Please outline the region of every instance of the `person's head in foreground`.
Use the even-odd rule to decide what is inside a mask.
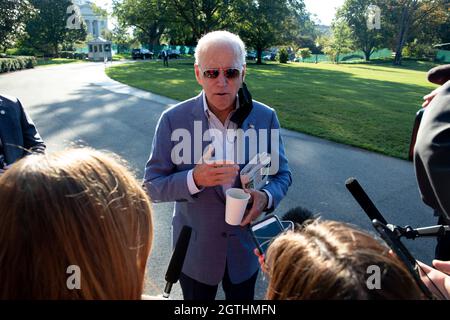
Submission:
[[[406,268],[398,258],[389,253],[390,249],[367,233],[340,222],[316,220],[296,231],[291,231],[276,238],[269,248],[267,253],[265,266],[269,279],[269,284],[266,298],[272,300],[324,300],[331,299],[335,300],[366,299],[422,299],[422,295],[420,290]],[[378,266],[380,270],[380,283],[381,289],[370,290],[367,283],[374,283],[369,279],[374,272],[368,272],[370,266]]]
[[[145,192],[127,169],[112,157],[90,149],[75,149],[48,155],[30,155],[17,163],[0,178],[0,291],[0,299],[140,299],[143,289],[145,268],[152,241],[151,205]],[[79,272],[80,289],[77,288],[76,268]]]

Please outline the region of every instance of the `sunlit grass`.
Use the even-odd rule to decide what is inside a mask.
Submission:
[[[409,145],[412,126],[416,112],[420,108],[422,97],[436,87],[426,81],[426,70],[430,68],[430,64],[407,61],[403,67],[394,67],[387,63],[373,64],[343,64],[337,65],[325,63],[315,64],[296,63],[284,65],[273,63],[261,65],[249,64],[246,81],[254,99],[274,107],[277,111],[282,127],[310,134],[343,143],[401,158],[406,158]],[[170,68],[164,68],[161,61],[140,62],[120,65],[107,69],[107,74],[114,79],[129,85],[178,100],[184,100],[197,94],[201,89],[195,79],[192,60],[170,60]]]
[[[57,65],[62,64],[73,63],[84,62],[81,60],[77,59],[57,58],[38,58],[37,61],[37,66]]]

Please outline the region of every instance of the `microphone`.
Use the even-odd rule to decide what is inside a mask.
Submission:
[[[371,221],[377,220],[387,226],[387,222],[368,196],[359,183],[355,178],[349,178],[345,183],[347,189],[348,189],[355,199],[363,209]]]
[[[286,221],[291,221],[296,225],[302,225],[305,221],[315,219],[317,218],[311,211],[303,207],[299,206],[296,207],[291,209],[282,216],[281,220]]]
[[[189,244],[192,231],[191,227],[185,225],[182,229],[179,236],[174,250],[171,257],[165,276],[166,284],[163,295],[164,298],[168,299],[172,288],[172,285],[178,281],[180,276]]]

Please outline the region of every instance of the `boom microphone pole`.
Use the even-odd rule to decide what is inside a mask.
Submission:
[[[163,297],[167,299],[169,298],[172,287],[172,285],[178,281],[180,276],[189,244],[192,231],[192,228],[188,226],[183,226],[179,236],[174,250],[171,257],[166,274],[165,275],[166,285],[164,290]]]
[[[434,299],[435,297],[423,282],[420,276],[419,269],[421,269],[416,260],[400,240],[401,236],[410,239],[414,239],[418,237],[429,237],[441,235],[446,232],[450,231],[450,227],[441,225],[415,229],[409,226],[403,228],[392,224],[388,224],[382,215],[378,210],[360,185],[357,180],[353,178],[349,178],[346,182],[346,186],[363,209],[371,221],[373,226],[383,239],[396,254],[399,259],[402,260],[419,287],[425,296],[430,299]],[[429,279],[439,294],[441,298],[445,297],[431,279]]]
[[[371,200],[362,188],[358,181],[354,178],[349,178],[345,183],[347,188],[361,207],[369,217],[371,221],[376,220],[386,225],[388,224],[382,215],[375,206]]]

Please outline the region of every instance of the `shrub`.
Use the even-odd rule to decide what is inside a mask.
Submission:
[[[36,56],[38,53],[35,49],[31,48],[23,47],[19,47],[21,48],[11,48],[6,50],[7,55],[20,56]]]
[[[87,58],[87,54],[85,53],[75,52],[73,55],[73,59],[85,60]]]
[[[310,49],[308,48],[299,48],[296,55],[297,58],[302,58],[302,60],[304,60],[312,56],[312,53]]]
[[[361,60],[366,59],[362,56],[357,54],[351,54],[353,55],[344,56],[341,60],[341,61],[345,62],[343,61],[357,60]]]
[[[425,45],[420,43],[416,40],[415,40],[403,48],[402,55],[405,57],[420,59],[428,59],[426,60],[432,59],[436,56],[437,50],[430,45]]]
[[[281,63],[287,63],[289,56],[288,52],[286,48],[281,48],[278,53],[278,61]]]
[[[75,52],[71,51],[61,51],[58,56],[61,58],[72,59],[74,59],[74,56]]]
[[[29,56],[16,56],[12,57],[0,58],[0,73],[8,72],[13,71],[19,70],[27,68],[27,69],[32,68],[36,65],[37,62],[35,57]]]

